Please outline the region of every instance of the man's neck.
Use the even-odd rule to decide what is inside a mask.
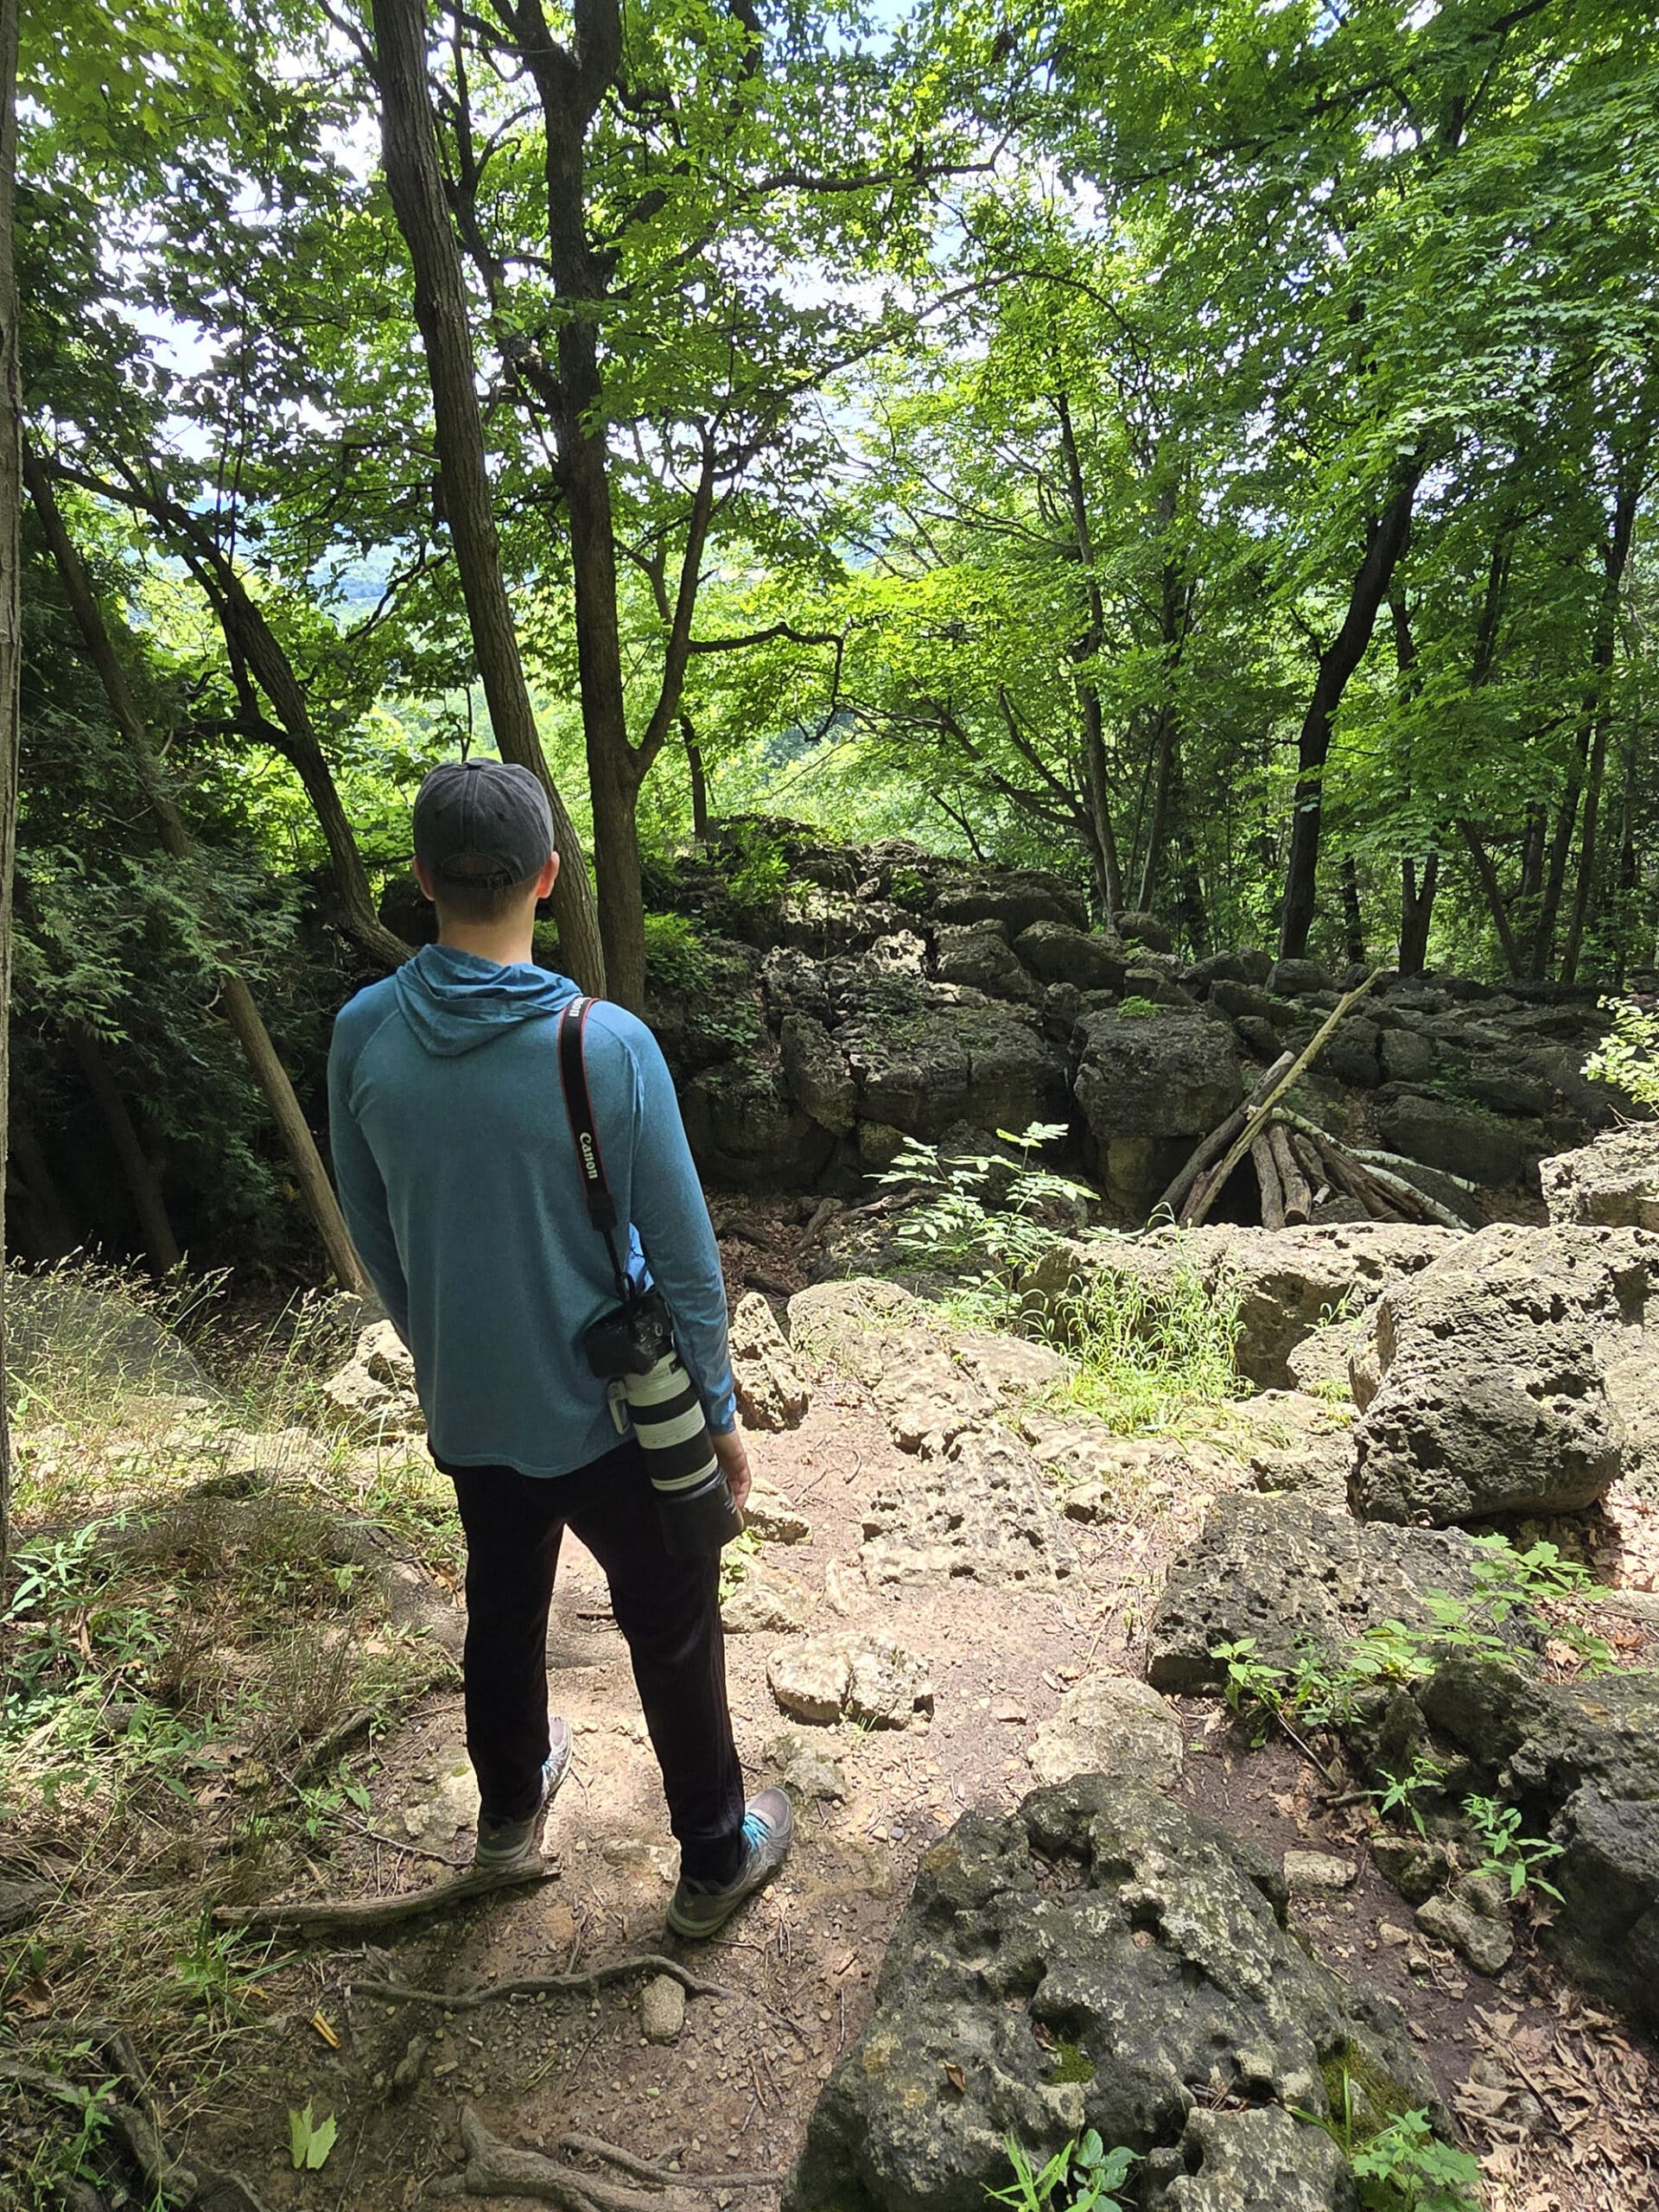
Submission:
[[[474,924],[447,919],[440,925],[438,943],[500,965],[526,964],[533,962],[533,909],[531,920],[521,922],[516,918],[502,923]]]

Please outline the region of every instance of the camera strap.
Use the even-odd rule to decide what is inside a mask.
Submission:
[[[620,1302],[632,1306],[637,1296],[626,1276],[617,1247],[618,1215],[613,1194],[605,1169],[585,1067],[585,1026],[594,1000],[581,995],[564,1007],[560,1017],[558,1044],[561,1078],[588,1212],[594,1227],[604,1237]]]

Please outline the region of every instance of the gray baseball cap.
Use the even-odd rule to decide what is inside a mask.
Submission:
[[[552,819],[545,792],[535,775],[524,766],[488,758],[443,764],[428,773],[412,810],[415,855],[435,880],[504,889],[537,876],[555,849]]]

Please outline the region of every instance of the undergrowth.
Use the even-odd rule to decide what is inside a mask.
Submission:
[[[1090,1192],[1040,1164],[1039,1149],[1065,1136],[1064,1125],[1033,1123],[1017,1135],[998,1130],[1003,1154],[951,1154],[909,1140],[876,1181],[917,1194],[895,1236],[901,1249],[924,1269],[950,1281],[941,1301],[957,1319],[1039,1337],[1066,1352],[1074,1365],[1063,1395],[1121,1433],[1179,1433],[1212,1421],[1217,1409],[1243,1393],[1234,1360],[1239,1325],[1239,1294],[1226,1282],[1211,1286],[1177,1251],[1160,1262],[1157,1273],[1112,1269],[1107,1248],[1135,1241],[1090,1224]],[[1066,1238],[1101,1247],[1103,1263],[1039,1292],[1033,1285],[1039,1270],[1055,1274],[1054,1261]]]
[[[451,1664],[392,1625],[355,1523],[372,1518],[442,1567],[460,1558],[452,1494],[420,1453],[351,1436],[318,1385],[349,1349],[355,1312],[315,1299],[240,1327],[226,1312],[223,1279],[175,1277],[162,1285],[89,1266],[22,1279],[23,1326],[11,1394],[17,1452],[12,1573],[0,1612],[0,1880],[42,1885],[23,1924],[0,1936],[0,2046],[40,2072],[95,2084],[111,2023],[125,2030],[181,2125],[205,2103],[261,2013],[271,1947],[212,1923],[214,1904],[274,1893],[344,1850],[365,1848],[374,1736]],[[96,2178],[101,2152],[81,2118],[49,2099],[31,2107],[0,2082],[0,2202],[44,2203],[77,2171]],[[211,1380],[182,1346],[210,1332],[216,1357]]]

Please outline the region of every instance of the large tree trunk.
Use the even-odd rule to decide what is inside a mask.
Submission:
[[[433,400],[442,493],[495,739],[502,757],[530,767],[544,785],[553,812],[556,839],[564,861],[552,899],[563,967],[590,994],[604,991],[607,977],[598,920],[575,830],[546,766],[500,565],[460,251],[446,204],[427,73],[426,0],[373,0],[372,13],[382,111],[383,156],[389,191],[414,273],[414,309],[423,342]]]
[[[11,988],[11,890],[15,860],[18,788],[19,684],[22,653],[20,614],[21,391],[13,229],[16,164],[16,90],[19,0],[0,0],[0,1602],[9,1585],[11,1467],[6,1385],[3,1199],[10,1071],[9,1029]]]
[[[180,863],[194,859],[192,842],[172,798],[79,555],[69,537],[46,472],[27,450],[22,460],[24,475],[77,626],[104,688],[114,721],[132,755],[141,788],[154,817],[163,849]],[[346,1288],[367,1293],[369,1285],[310,1130],[245,982],[230,969],[219,969],[221,1001],[274,1118],[298,1186],[318,1230],[332,1268]]]
[[[1377,616],[1409,536],[1414,500],[1423,463],[1414,459],[1402,468],[1387,506],[1370,528],[1364,555],[1351,587],[1348,610],[1336,638],[1320,656],[1315,683],[1299,737],[1298,774],[1278,950],[1281,957],[1305,957],[1316,909],[1317,872],[1323,820],[1323,781],[1336,715],[1348,683],[1368,649]]]

